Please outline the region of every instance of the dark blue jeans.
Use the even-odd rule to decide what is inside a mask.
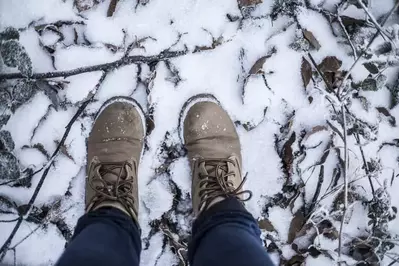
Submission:
[[[248,213],[240,202],[234,198],[229,198],[213,206],[198,217],[193,226],[193,238],[189,246],[188,254],[190,265],[197,266],[219,266],[223,265],[234,266],[242,266],[246,265],[257,266],[273,266],[260,239],[260,231],[254,218]],[[56,265],[61,266],[107,266],[111,265],[126,266],[139,266],[141,247],[140,233],[138,227],[129,216],[116,209],[104,208],[87,214],[80,218],[71,241]]]

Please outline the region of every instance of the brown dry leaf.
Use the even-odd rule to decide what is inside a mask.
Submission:
[[[338,71],[342,65],[342,61],[333,56],[329,56],[325,58],[324,58],[322,62],[320,63],[318,67],[319,67],[320,71],[324,73],[331,72],[335,73],[338,72]]]
[[[251,68],[249,72],[250,75],[253,75],[258,74],[263,72],[263,70],[262,69],[265,62],[269,57],[270,59],[270,55],[266,55],[268,56],[264,56],[258,59],[255,63]]]
[[[263,0],[238,0],[238,5],[241,7],[246,7],[255,5],[259,4],[263,2]]]
[[[322,131],[326,131],[329,129],[325,126],[322,126],[321,125],[313,127],[311,131],[307,132],[303,140],[304,141],[306,141],[309,137],[318,132]]]
[[[306,219],[301,209],[300,209],[294,214],[294,218],[291,221],[291,222],[288,234],[287,243],[291,245],[296,238],[297,236],[297,233],[301,231],[306,222]]]
[[[303,29],[303,33],[304,37],[311,45],[314,49],[319,50],[321,47],[320,43],[318,41],[315,37],[312,32],[305,29]]]
[[[275,229],[273,225],[267,218],[264,218],[260,220],[259,219],[258,224],[260,229],[265,230],[269,232],[271,232],[275,231]]]
[[[288,140],[284,145],[282,151],[281,157],[283,161],[284,169],[287,176],[290,176],[291,171],[294,158],[293,157],[293,150],[291,146],[295,142],[296,138],[296,134],[294,131]]]
[[[301,74],[303,82],[304,87],[305,89],[308,85],[311,79],[312,75],[312,67],[310,63],[303,57],[302,60],[301,70]]]
[[[111,0],[107,13],[107,17],[112,17],[116,9],[117,4],[119,0]]]
[[[396,118],[390,114],[390,112],[384,107],[376,107],[376,110],[380,113],[387,117],[389,122],[392,126],[396,126]]]

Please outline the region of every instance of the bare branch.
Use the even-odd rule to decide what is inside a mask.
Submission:
[[[377,29],[378,30],[377,33],[380,33],[383,38],[386,37],[389,39],[391,38],[386,34],[384,29],[382,28],[374,17],[369,11],[368,9],[364,4],[362,0],[357,0],[357,1],[362,8],[370,19]]]
[[[342,21],[341,15],[337,14],[337,19],[340,25],[340,26],[344,33],[352,49],[353,54],[355,62],[357,59],[357,52],[355,47]]]
[[[345,219],[346,214],[348,206],[348,184],[349,184],[347,175],[348,165],[348,160],[349,160],[348,156],[347,135],[346,116],[346,112],[345,107],[343,104],[341,107],[341,111],[343,123],[344,151],[344,166],[343,170],[344,184],[344,206],[341,223],[340,225],[339,236],[338,257],[338,264],[341,265],[342,261],[341,263],[342,257],[341,259],[342,251],[342,236]]]
[[[145,63],[150,64],[184,55],[187,54],[188,50],[176,51],[172,51],[166,50],[157,55],[149,56],[127,56],[113,62],[79,68],[71,70],[64,71],[60,71],[44,73],[36,73],[28,78],[35,79],[41,79],[61,77],[67,77],[89,72],[100,71],[105,71],[107,72],[115,68],[127,65],[141,63]],[[26,78],[23,74],[19,73],[10,73],[6,74],[0,74],[0,80],[15,79],[22,78]]]

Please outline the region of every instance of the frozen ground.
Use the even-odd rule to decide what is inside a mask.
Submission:
[[[192,95],[210,93],[217,97],[236,123],[241,138],[244,169],[248,176],[246,186],[254,195],[246,206],[259,221],[265,246],[276,263],[282,265],[336,265],[339,261],[351,265],[399,265],[399,221],[396,217],[399,195],[395,193],[399,188],[399,130],[396,121],[399,116],[398,45],[399,28],[397,11],[391,13],[395,0],[342,0],[192,0],[75,0],[0,0],[0,109],[0,249],[0,260],[11,265],[51,265],[56,261],[70,238],[77,220],[84,212],[84,184],[86,160],[86,138],[90,130],[94,115],[103,102],[115,95],[131,96],[141,103],[146,112],[149,129],[146,148],[139,170],[140,210],[143,246],[142,265],[185,265],[185,250],[191,226],[190,169],[177,130],[181,107]],[[361,54],[360,60],[351,71],[347,72]]]

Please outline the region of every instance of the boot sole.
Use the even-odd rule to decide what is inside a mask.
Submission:
[[[219,100],[213,95],[204,93],[205,94],[198,94],[188,99],[184,104],[180,112],[179,118],[178,131],[179,137],[182,143],[185,144],[184,137],[184,122],[188,112],[192,106],[199,102],[212,102],[217,104],[223,108]]]

